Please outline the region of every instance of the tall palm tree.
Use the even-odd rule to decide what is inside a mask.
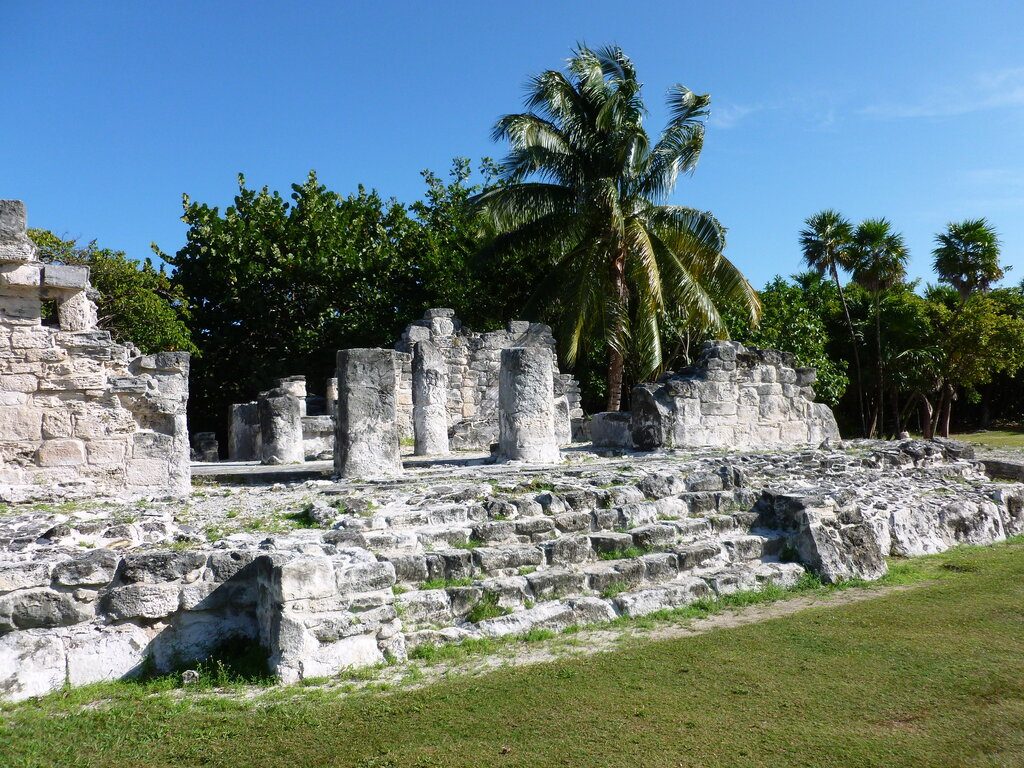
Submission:
[[[533,77],[529,84],[525,112],[501,117],[492,132],[495,140],[507,140],[511,150],[500,166],[500,185],[476,198],[498,234],[491,248],[513,254],[543,249],[550,254],[550,272],[542,282],[554,296],[566,326],[566,360],[573,365],[587,339],[600,337],[608,350],[608,410],[620,409],[625,364],[628,357],[639,377],[651,376],[662,364],[661,325],[666,308],[681,310],[690,321],[722,334],[727,329],[716,305],[723,301],[736,302],[755,323],[761,310],[757,294],[736,267],[723,256],[725,230],[710,212],[665,203],[681,173],[693,172],[700,154],[710,98],[676,84],[668,91],[669,124],[653,146],[642,124],[646,112],[633,63],[617,46],[593,50],[580,45],[568,61],[566,72],[550,70]]]
[[[873,437],[876,433],[884,436],[884,371],[881,341],[880,302],[882,293],[901,282],[905,278],[908,251],[902,234],[893,231],[890,223],[886,218],[865,220],[857,228],[854,234],[852,248],[852,263],[854,279],[872,294],[876,331],[876,364],[877,388],[875,404],[868,433]]]
[[[842,306],[850,336],[855,365],[856,383],[862,435],[867,436],[867,429],[864,405],[862,377],[858,342],[838,270],[851,270],[853,266],[852,244],[853,240],[853,228],[849,221],[837,211],[829,209],[821,211],[805,220],[805,227],[800,234],[800,242],[804,260],[807,266],[817,271],[819,275],[829,274],[835,283]]]
[[[948,224],[945,232],[936,235],[936,247],[933,251],[933,263],[940,280],[956,288],[963,302],[977,291],[987,292],[992,284],[1001,279],[1005,273],[999,262],[1000,244],[996,230],[983,218]]]

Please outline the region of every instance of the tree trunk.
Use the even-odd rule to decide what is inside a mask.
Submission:
[[[610,357],[608,377],[608,392],[607,411],[619,411],[621,406],[622,392],[622,387],[624,375],[624,360],[621,354],[613,348],[610,353]]]
[[[932,439],[934,432],[932,421],[933,415],[933,407],[928,398],[922,394],[921,397],[921,407],[920,414],[921,426],[924,439]]]
[[[854,360],[855,378],[862,437],[868,437],[863,390],[862,372],[857,341],[848,306],[835,263],[831,265],[832,276],[836,285],[843,309],[850,336]]]
[[[893,414],[895,422],[894,430],[894,434],[898,437],[903,430],[902,420],[901,416],[899,400],[899,393],[895,385],[891,390],[891,401],[893,410]]]
[[[884,425],[884,378],[881,347],[880,302],[877,292],[875,298],[876,333],[877,377],[877,420],[878,436],[883,439],[885,434]]]
[[[955,391],[951,385],[947,384],[941,415],[939,433],[941,437],[949,438],[952,403],[955,395]]]
[[[617,327],[608,329],[612,337],[609,342],[610,351],[609,358],[607,411],[619,411],[621,407],[624,372],[624,358],[617,345],[621,345],[624,333],[623,318],[626,308],[625,251],[620,249],[611,265],[611,273],[612,281],[618,302],[618,316],[613,319]]]

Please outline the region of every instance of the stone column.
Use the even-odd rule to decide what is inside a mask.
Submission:
[[[262,448],[260,436],[260,424],[258,406],[256,401],[231,405],[228,444],[228,456],[230,461],[245,461],[262,460]]]
[[[294,397],[299,401],[300,416],[307,416],[306,402],[307,390],[305,376],[298,375],[280,379],[275,383],[276,388],[280,389]]]
[[[338,381],[336,377],[327,379],[325,391],[325,413],[333,418],[336,414],[336,410],[338,395]]]
[[[501,350],[499,380],[499,460],[512,460],[537,463],[552,463],[561,460],[554,429],[553,358],[550,350],[543,347],[514,347]]]
[[[300,402],[293,394],[278,388],[259,394],[258,406],[262,443],[262,464],[280,464],[303,463],[304,455]]]
[[[447,417],[447,378],[445,361],[436,347],[430,341],[420,341],[415,343],[413,350],[412,371],[413,420],[415,444],[415,456],[444,455],[449,452]]]
[[[393,350],[364,348],[344,350],[337,352],[338,396],[334,456],[336,473],[341,477],[355,477],[364,478],[393,476],[402,473],[396,405],[397,378],[396,371],[398,353]]]

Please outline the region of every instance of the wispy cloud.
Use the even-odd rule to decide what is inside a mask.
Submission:
[[[709,125],[716,128],[725,129],[733,128],[747,117],[762,110],[762,106],[754,104],[746,105],[727,103],[717,107],[712,103]]]
[[[967,83],[923,95],[919,99],[901,103],[881,103],[870,105],[861,110],[861,114],[877,118],[902,119],[952,117],[989,110],[1024,107],[1024,67],[1015,67],[979,74]]]

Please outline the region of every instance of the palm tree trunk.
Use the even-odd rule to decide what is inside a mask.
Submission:
[[[621,407],[624,372],[624,358],[620,350],[624,331],[622,327],[623,317],[626,310],[625,255],[625,251],[620,248],[611,265],[611,276],[618,303],[618,309],[619,315],[613,319],[618,327],[608,330],[615,337],[614,342],[609,344],[610,348],[608,379],[608,392],[607,411],[619,411]]]
[[[880,302],[877,293],[875,299],[876,339],[877,371],[877,416],[878,436],[884,439],[884,377],[882,361],[881,342],[880,309]]]
[[[855,377],[862,437],[868,437],[866,420],[861,367],[856,336],[848,306],[835,263],[831,265],[832,276],[836,285],[843,309],[850,336],[855,366]]]

